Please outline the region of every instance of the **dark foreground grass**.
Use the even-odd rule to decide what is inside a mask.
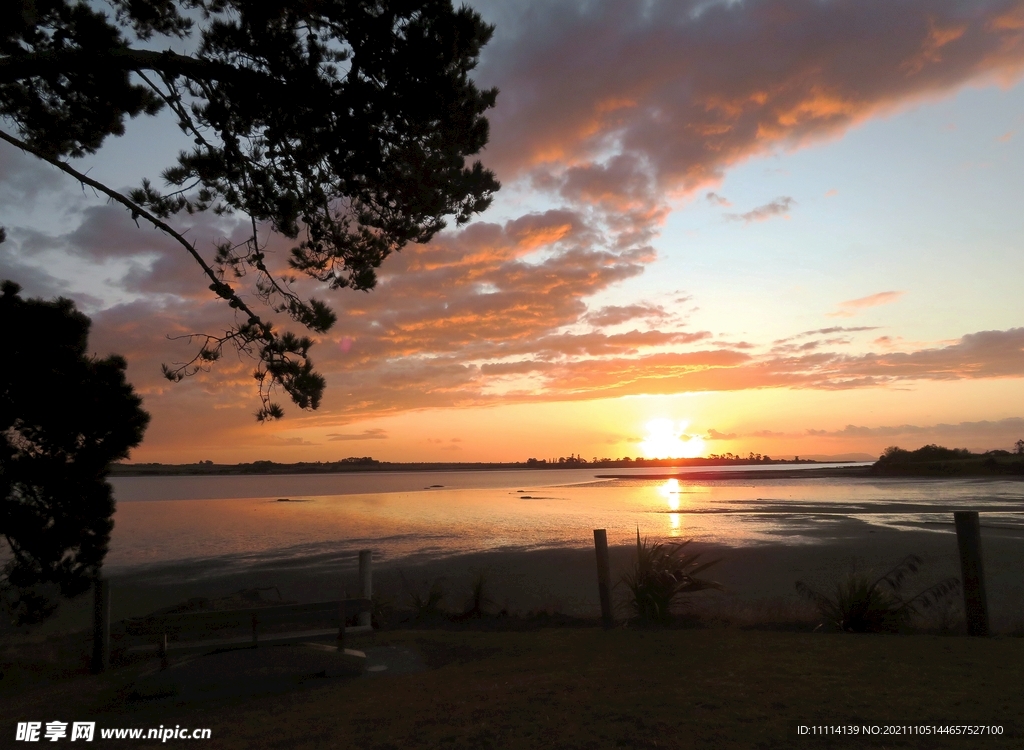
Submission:
[[[211,726],[214,739],[203,742],[169,741],[168,745],[200,745],[205,748],[576,748],[816,748],[820,747],[1001,748],[1024,746],[1024,638],[970,639],[961,637],[787,633],[722,629],[694,630],[600,630],[593,628],[558,628],[532,632],[400,631],[369,636],[365,643],[411,646],[418,649],[431,669],[421,673],[330,681],[323,686],[281,694],[192,705],[170,698],[132,703],[126,696],[138,665],[99,677],[71,676],[44,684],[17,679],[0,681],[0,746],[12,746],[16,720],[95,720],[105,726]],[[816,737],[798,735],[797,725],[960,725],[964,724],[1002,725],[1002,737],[892,736]]]

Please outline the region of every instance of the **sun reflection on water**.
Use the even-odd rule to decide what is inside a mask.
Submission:
[[[680,506],[680,501],[679,497],[680,491],[679,479],[671,478],[658,488],[659,493],[666,498],[668,505],[670,511],[678,511]]]
[[[680,531],[681,523],[681,515],[677,512],[680,508],[680,484],[678,479],[673,478],[667,480],[663,485],[659,486],[658,491],[667,501],[669,512],[668,516],[670,525],[670,532],[672,536],[678,536]]]

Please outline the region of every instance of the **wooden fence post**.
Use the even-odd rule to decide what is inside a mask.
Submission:
[[[606,529],[594,529],[594,537],[597,562],[598,582],[603,624],[606,629],[613,627],[610,587],[610,571]]]
[[[367,599],[372,599],[372,550],[361,550],[359,553],[360,598]],[[362,626],[371,626],[371,612],[360,612],[358,616],[358,624]]]
[[[956,511],[954,516],[961,567],[963,591],[968,634],[972,636],[987,636],[989,632],[989,617],[982,559],[979,514],[975,511]]]
[[[93,649],[91,667],[92,673],[97,674],[104,672],[109,665],[110,615],[110,593],[109,582],[98,576],[94,579],[93,634]]]

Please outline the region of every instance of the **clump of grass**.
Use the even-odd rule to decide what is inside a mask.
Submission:
[[[698,563],[699,553],[686,553],[685,548],[692,540],[680,543],[651,542],[646,538],[642,540],[637,529],[637,551],[632,570],[623,575],[620,583],[625,585],[629,593],[627,604],[640,622],[662,624],[671,623],[673,607],[682,594],[709,589],[722,589],[721,584],[696,576],[721,560]]]
[[[486,610],[495,605],[494,600],[489,596],[487,588],[487,580],[485,574],[482,572],[475,577],[471,586],[471,593],[469,598],[466,603],[462,617],[466,619],[473,618],[481,618],[486,614]]]
[[[902,585],[907,577],[918,572],[923,562],[918,556],[910,555],[877,579],[863,573],[852,573],[844,580],[836,584],[834,595],[830,596],[814,589],[801,581],[796,582],[797,591],[816,605],[822,620],[818,627],[835,627],[841,631],[863,633],[896,632],[908,625],[912,618],[931,606],[960,590],[960,580],[954,577],[947,578],[907,599],[901,596]]]
[[[413,593],[412,598],[412,603],[418,617],[420,618],[441,613],[441,603],[444,599],[446,595],[441,580],[439,579],[432,583],[425,600],[417,593]]]
[[[409,593],[410,599],[417,621],[438,619],[444,615],[441,607],[446,595],[444,587],[444,578],[437,578],[431,584],[425,597],[411,587],[405,577],[400,573],[404,588]]]
[[[374,591],[371,598],[372,603],[371,618],[371,623],[375,629],[387,628],[394,618],[395,614],[395,604],[391,595],[383,591]]]

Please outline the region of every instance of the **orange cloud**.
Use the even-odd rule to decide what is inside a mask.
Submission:
[[[717,182],[728,167],[768,150],[836,136],[863,119],[921,98],[939,95],[985,76],[1015,79],[1024,67],[1021,0],[986,0],[975,2],[912,0],[895,5],[885,0],[840,0],[828,3],[769,0],[704,4],[697,13],[689,6],[663,0],[645,4],[643,15],[618,0],[601,0],[583,5],[555,0],[536,7],[514,27],[514,36],[498,38],[482,65],[483,78],[503,91],[492,119],[493,138],[487,157],[506,181],[529,172],[541,183],[563,186],[563,194],[573,200],[620,207]]]
[[[662,320],[670,316],[661,305],[640,304],[621,306],[607,306],[595,311],[589,312],[583,319],[594,326],[613,326],[637,319],[645,319]]]
[[[902,291],[886,291],[864,297],[846,301],[840,303],[841,307],[855,308],[859,309],[887,304],[897,300],[905,293]]]
[[[1020,32],[1024,32],[1024,9],[1020,6],[1016,6],[1002,14],[995,17],[990,21],[991,28],[999,31]]]
[[[942,62],[941,52],[944,47],[961,38],[968,28],[966,24],[954,24],[942,27],[938,25],[933,17],[929,19],[930,29],[929,34],[922,45],[922,48],[918,56],[905,62],[903,67],[911,75],[916,74],[928,64]]]
[[[759,206],[747,212],[740,214],[725,214],[727,219],[748,223],[765,221],[777,216],[781,216],[788,219],[789,208],[797,202],[794,199],[786,196],[782,196],[765,205]]]
[[[333,442],[340,441],[359,441],[388,439],[389,436],[386,430],[378,428],[364,430],[360,433],[329,433],[327,436],[328,440]]]
[[[856,314],[859,310],[891,303],[896,301],[903,296],[904,291],[886,291],[864,297],[845,301],[839,303],[840,310],[827,314],[827,317],[850,317]]]
[[[1013,417],[999,420],[963,422],[953,424],[943,423],[927,425],[904,424],[900,425],[886,425],[873,427],[850,424],[839,430],[808,429],[806,435],[817,438],[863,441],[871,441],[876,446],[882,438],[890,444],[898,442],[907,447],[914,447],[933,442],[960,447],[964,445],[981,446],[983,450],[999,447],[1012,450],[1015,442],[1024,432],[1024,418]]]

